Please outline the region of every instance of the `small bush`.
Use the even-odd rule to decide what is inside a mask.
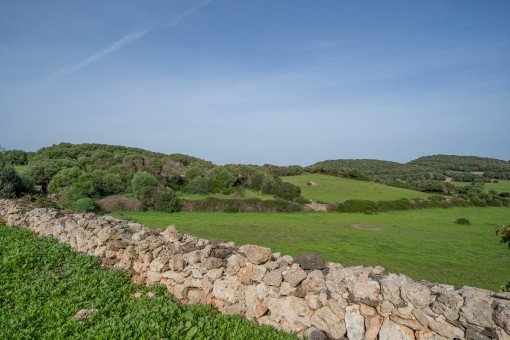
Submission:
[[[456,220],[455,223],[461,225],[471,225],[471,223],[468,219],[464,218],[460,218]]]
[[[232,204],[231,204],[226,208],[225,208],[224,212],[227,213],[236,213],[238,212],[238,208]]]
[[[89,212],[94,211],[94,204],[91,198],[82,198],[70,204],[71,209],[81,212]]]
[[[373,213],[377,211],[377,206],[376,202],[368,200],[348,200],[344,202],[339,204],[339,206],[337,210],[339,212],[352,212]]]
[[[310,204],[311,202],[311,201],[303,197],[297,197],[294,201],[299,204]]]
[[[175,192],[170,188],[165,188],[163,192],[158,195],[155,200],[155,206],[156,210],[166,212],[176,212],[180,210],[180,200],[177,196]]]

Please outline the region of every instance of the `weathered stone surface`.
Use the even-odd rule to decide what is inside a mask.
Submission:
[[[283,296],[292,295],[296,290],[297,289],[287,282],[284,281],[281,285],[280,287],[279,294]]]
[[[508,303],[499,303],[495,309],[493,315],[493,319],[497,325],[501,327],[509,334],[510,334],[510,302]]]
[[[175,225],[169,225],[162,234],[163,238],[168,242],[172,242],[179,241],[182,237]]]
[[[256,265],[259,265],[271,260],[272,253],[271,252],[269,248],[266,248],[255,245],[254,245],[247,244],[243,246],[243,250],[249,262],[250,262]]]
[[[246,314],[248,319],[251,320],[256,318],[260,318],[261,316],[265,314],[268,309],[263,303],[263,302],[257,295],[257,287],[252,285],[253,286],[247,286],[244,292],[244,298],[246,306]]]
[[[324,260],[321,254],[307,253],[303,253],[294,259],[293,264],[299,264],[303,270],[321,270],[325,268],[325,265]]]
[[[430,320],[429,323],[429,328],[433,331],[441,335],[450,339],[455,339],[453,338],[462,339],[464,338],[464,332],[460,328],[456,327],[445,321],[444,322],[440,322],[435,320]]]
[[[435,312],[439,314],[443,314],[447,320],[457,320],[459,316],[459,312],[464,302],[464,300],[457,292],[453,291],[443,291],[436,299],[431,306],[431,309]]]
[[[262,282],[262,280],[267,270],[264,266],[256,265],[258,266],[254,266],[252,272],[251,277],[250,277],[252,281],[257,282]]]
[[[196,250],[185,254],[184,253],[182,257],[185,262],[191,265],[200,262],[201,258],[202,255],[201,250]]]
[[[282,281],[282,269],[276,269],[266,273],[264,277],[263,281],[266,285],[278,287],[281,285]]]
[[[428,307],[432,300],[432,296],[430,290],[425,286],[419,283],[409,282],[404,284],[401,288],[401,295],[404,301],[412,303],[416,307],[420,308],[424,307]]]
[[[223,266],[223,260],[215,257],[209,257],[205,259],[202,262],[207,269],[215,269],[219,268]]]
[[[241,256],[239,255],[231,255],[227,260],[226,274],[229,275],[236,275],[239,270],[240,270],[241,266]]]
[[[354,295],[355,298],[360,299],[377,300],[380,290],[380,284],[376,281],[368,280],[360,277],[349,280],[347,283],[348,290]]]
[[[163,273],[163,277],[167,278],[177,283],[182,283],[184,282],[184,278],[180,273],[173,271],[167,271]]]
[[[416,340],[447,340],[449,339],[436,333],[432,331],[428,330],[423,330],[425,331],[419,331],[415,332],[416,338]]]
[[[404,326],[399,325],[387,319],[382,325],[379,332],[379,340],[415,340],[414,332],[410,329]]]
[[[303,280],[307,278],[307,274],[306,273],[303,269],[302,270],[298,264],[293,264],[290,269],[283,273],[283,276],[284,280],[291,284],[292,286],[296,286],[300,284]]]
[[[365,340],[376,340],[384,319],[380,316],[376,314],[369,316],[365,317]]]
[[[306,279],[302,282],[302,286],[303,288],[306,292],[319,293],[325,293],[327,290],[326,283],[322,271],[318,270],[315,270],[308,274],[308,275]]]
[[[425,328],[419,321],[410,319],[406,319],[396,315],[389,316],[392,321],[400,325],[405,326],[414,330],[425,330],[426,326]]]
[[[274,298],[268,297],[264,299],[264,304],[270,309],[272,320],[285,318],[285,320],[293,330],[302,329],[302,326],[311,327],[311,321],[308,315],[308,308],[305,300],[292,296],[280,298]]]
[[[345,322],[338,317],[329,307],[325,306],[317,310],[312,317],[312,325],[323,331],[325,331],[327,335],[335,339],[337,339],[345,335],[346,331]]]
[[[241,286],[241,282],[234,276],[227,276],[222,278],[215,281],[213,285],[213,292],[216,297],[217,298],[233,303],[237,302],[239,299],[239,287]]]
[[[188,298],[190,303],[193,304],[206,304],[206,296],[204,291],[197,289],[193,289],[188,291]]]
[[[348,338],[352,340],[363,340],[365,331],[364,317],[360,313],[359,306],[355,305],[351,305],[346,308],[345,322],[346,326],[347,334]]]
[[[251,281],[251,275],[253,271],[253,264],[249,263],[247,265],[239,270],[237,274],[238,278],[240,279],[243,284],[249,284]]]
[[[385,300],[389,301],[394,305],[400,305],[405,304],[400,294],[400,290],[403,285],[409,282],[408,278],[402,275],[398,276],[394,274],[390,274],[380,279],[380,283],[382,294]]]
[[[161,273],[154,272],[152,271],[148,271],[147,274],[147,278],[150,282],[151,283],[159,283],[163,277]]]
[[[466,318],[467,321],[472,324],[483,328],[488,327],[494,327],[495,324],[492,318],[493,309],[491,305],[491,301],[487,298],[479,295],[471,295],[469,299],[467,297],[463,307],[461,307],[460,315]]]

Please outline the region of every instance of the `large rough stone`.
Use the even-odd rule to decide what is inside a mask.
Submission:
[[[493,309],[491,305],[491,301],[487,298],[479,295],[472,295],[465,298],[465,302],[463,307],[461,307],[460,315],[466,318],[469,323],[483,328],[487,327],[491,328],[496,326],[492,318]]]
[[[262,264],[270,260],[272,255],[272,253],[270,249],[255,245],[254,245],[247,244],[243,246],[244,255],[245,254],[249,262],[254,263],[252,264],[258,265]]]
[[[311,321],[308,315],[308,310],[306,300],[292,296],[280,298],[265,297],[264,303],[269,309],[271,313],[271,318],[274,320],[285,319],[286,323],[290,329],[288,330],[301,330],[304,326],[311,327]]]
[[[242,283],[234,276],[227,276],[222,278],[215,281],[213,285],[213,293],[216,298],[227,301],[232,303],[236,303],[239,299],[239,293],[240,295],[239,289]]]
[[[169,225],[162,234],[163,238],[168,242],[174,242],[179,241],[182,237],[175,225]]]
[[[495,309],[493,315],[493,319],[497,325],[501,327],[509,334],[510,334],[510,302],[508,303],[499,303]]]
[[[293,264],[299,264],[303,270],[321,270],[325,268],[325,263],[323,258],[321,254],[307,253],[303,253],[294,259]]]
[[[325,334],[321,331],[313,327],[307,331],[306,336],[307,336],[309,340],[326,340],[327,338]]]
[[[262,282],[262,280],[267,270],[264,266],[258,265],[254,266],[253,267],[251,277],[250,277],[252,281],[257,282]]]
[[[376,340],[384,319],[379,315],[376,314],[371,316],[365,317],[365,340]]]
[[[378,296],[380,291],[380,284],[376,281],[368,280],[362,277],[358,277],[350,280],[346,283],[349,290],[353,294],[355,298],[359,299],[378,300]]]
[[[464,303],[464,299],[455,291],[443,291],[436,299],[431,306],[431,309],[435,312],[439,314],[443,314],[446,319],[453,321],[458,319],[460,309]]]
[[[325,306],[317,310],[312,317],[312,325],[325,332],[332,338],[337,339],[345,335],[346,329],[345,322],[338,317],[329,307]]]
[[[399,325],[393,322],[388,319],[386,319],[381,327],[379,334],[379,340],[415,340],[414,331],[404,326]]]
[[[425,328],[419,321],[411,319],[406,319],[396,315],[389,316],[392,321],[400,325],[405,326],[414,330],[425,330],[426,326]]]
[[[292,286],[296,286],[300,284],[307,276],[306,272],[302,269],[300,267],[298,264],[293,264],[290,269],[283,273],[283,276],[284,280],[291,284]]]
[[[190,252],[183,255],[183,260],[187,263],[191,265],[195,264],[199,262],[200,262],[201,258],[202,255],[201,250],[197,250]]]
[[[390,274],[379,280],[381,286],[382,294],[385,300],[389,301],[394,305],[402,305],[405,303],[401,297],[400,292],[401,287],[405,284],[409,282],[409,278],[405,276],[401,275],[399,276],[394,274]]]
[[[430,320],[429,323],[429,328],[433,331],[441,335],[450,339],[464,339],[464,332],[460,328],[456,327],[445,321],[441,321],[439,317],[437,320]],[[445,320],[444,318],[443,316],[443,320]]]
[[[310,292],[318,294],[320,293],[324,293],[327,291],[326,282],[325,282],[323,273],[319,270],[313,270],[302,283],[303,288],[306,292]]]
[[[413,304],[414,306],[419,308],[428,307],[432,301],[432,297],[430,290],[425,286],[419,283],[410,282],[405,284],[401,288],[401,295],[404,300]]]
[[[268,309],[263,303],[263,302],[257,295],[257,287],[252,285],[245,288],[244,293],[244,299],[246,306],[246,315],[249,320],[254,320],[252,319],[259,318],[265,314]]]
[[[207,269],[215,269],[220,268],[223,264],[223,260],[215,257],[209,257],[205,259],[202,262]]]
[[[348,338],[352,340],[363,340],[364,338],[365,329],[364,318],[360,313],[359,306],[355,305],[351,305],[346,308],[345,322]]]
[[[281,285],[282,281],[282,273],[283,269],[274,269],[276,270],[269,271],[264,277],[263,281],[266,285],[271,286],[279,287]]]

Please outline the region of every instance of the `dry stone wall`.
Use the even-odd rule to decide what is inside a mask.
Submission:
[[[238,247],[233,244],[197,238],[187,234],[181,235],[175,226],[169,226],[165,231],[147,228],[137,223],[120,220],[110,217],[40,208],[28,211],[12,200],[0,200],[0,216],[8,226],[27,228],[41,236],[51,236],[81,252],[101,258],[104,266],[131,271],[136,282],[150,284],[163,284],[174,297],[185,304],[213,304],[221,313],[240,314],[258,324],[266,324],[313,339],[415,339],[419,340],[444,339],[510,340],[510,293],[498,293],[471,287],[456,289],[452,286],[422,281],[416,282],[405,276],[388,273],[381,267],[345,267],[337,263],[324,263],[319,255],[305,254],[295,258],[271,252],[268,248],[252,245]]]

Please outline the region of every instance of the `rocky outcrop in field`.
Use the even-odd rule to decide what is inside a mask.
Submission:
[[[137,223],[120,220],[107,216],[98,217],[91,213],[84,214],[41,208],[26,211],[14,200],[0,200],[0,217],[7,225],[27,228],[41,236],[50,236],[78,251],[101,258],[104,266],[130,271],[137,282],[151,284],[163,284],[174,297],[185,304],[212,304],[222,313],[239,314],[259,324],[266,324],[313,339],[415,339],[420,340],[443,339],[510,339],[510,293],[498,293],[471,287],[456,289],[452,286],[422,281],[416,282],[405,276],[387,273],[382,267],[346,267],[336,263],[325,263],[318,254],[303,254],[296,258],[271,252],[268,248],[252,245],[238,247],[233,244],[197,238],[187,234],[181,235],[175,226],[169,226],[165,231],[147,228]]]

